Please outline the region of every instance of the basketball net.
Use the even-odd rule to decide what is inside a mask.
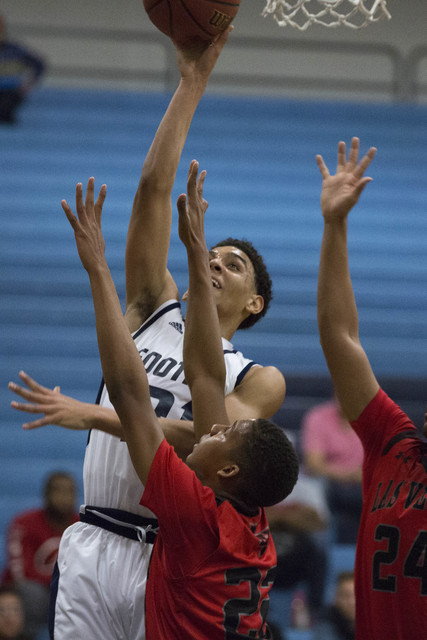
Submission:
[[[355,29],[360,29],[383,18],[391,19],[391,16],[386,7],[386,0],[268,0],[262,13],[264,17],[271,14],[280,27],[290,26],[303,31],[313,24],[319,24],[328,28],[343,26]]]

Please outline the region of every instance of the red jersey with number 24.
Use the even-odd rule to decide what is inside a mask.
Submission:
[[[363,469],[363,509],[358,538],[356,557],[356,640],[427,640],[427,442],[420,437],[415,427],[406,414],[380,389],[378,393],[352,425],[362,441],[365,455]]]
[[[276,563],[276,553],[263,508],[252,516],[241,513],[228,500],[219,500],[209,487],[203,486],[192,470],[178,458],[171,446],[164,440],[157,451],[151,467],[141,502],[155,513],[159,521],[159,531],[152,555],[146,593],[146,640],[236,640],[242,638],[263,638],[268,607],[268,596]]]

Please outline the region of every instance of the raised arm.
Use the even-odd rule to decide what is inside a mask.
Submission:
[[[144,366],[130,334],[122,312],[119,300],[105,257],[105,245],[101,229],[101,213],[106,194],[106,186],[102,185],[98,198],[94,204],[94,179],[90,178],[88,184],[84,203],[81,182],[76,186],[76,204],[77,218],[72,212],[66,201],[62,200],[62,207],[74,231],[76,243],[81,261],[88,273],[92,292],[95,314],[98,343],[104,379],[111,401],[120,419],[134,467],[142,482],[145,483],[153,458],[163,438],[159,423],[151,404],[148,382]]]
[[[179,217],[179,235],[187,250],[189,273],[189,292],[184,339],[184,369],[187,382],[191,391],[195,436],[197,442],[203,434],[209,433],[213,424],[229,424],[225,405],[224,391],[225,381],[225,367],[219,321],[213,294],[212,280],[204,232],[204,214],[207,208],[207,203],[203,198],[203,185],[206,174],[203,170],[198,178],[198,162],[193,160],[190,165],[187,186],[187,196],[182,193],[177,202]]]
[[[353,137],[347,161],[345,142],[338,143],[338,161],[336,174],[331,176],[320,154],[316,159],[323,179],[321,202],[324,225],[319,271],[317,309],[320,340],[339,402],[347,419],[351,421],[357,419],[365,407],[375,395],[379,387],[367,357],[359,341],[358,326],[358,314],[351,281],[348,261],[347,238],[347,220],[349,212],[357,202],[363,190],[371,179],[363,176],[377,150],[372,147],[359,163],[359,140]]]
[[[206,88],[211,73],[231,30],[231,27],[212,45],[201,50],[187,51],[176,50],[180,76],[179,85],[158,128],[144,163],[138,188],[135,196],[128,233],[126,252],[126,316],[129,328],[134,332],[145,318],[168,298],[178,298],[177,288],[167,268],[172,212],[171,195],[180,158],[193,116]]]

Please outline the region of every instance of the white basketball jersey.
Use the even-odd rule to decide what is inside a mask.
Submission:
[[[173,300],[165,303],[156,310],[133,335],[134,340],[145,366],[149,382],[152,404],[157,416],[173,419],[192,419],[191,398],[189,388],[185,381],[182,358],[183,354],[183,345],[184,323],[179,302]],[[143,491],[143,486],[133,467],[126,443],[115,437],[97,430],[91,430],[84,462],[84,498],[86,504],[101,507],[115,508],[148,517],[153,517],[151,512],[139,504]],[[230,342],[223,338],[223,347],[226,366],[226,376],[225,393],[230,393],[240,382],[248,370],[257,363],[243,357],[241,353],[234,350]],[[112,408],[105,385],[102,384],[97,402],[102,406]]]

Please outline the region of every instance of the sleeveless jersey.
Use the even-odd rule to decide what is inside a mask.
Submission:
[[[381,390],[352,425],[362,441],[365,455],[363,470],[363,509],[358,538],[355,571],[356,605],[356,640],[425,640],[427,636],[427,442],[420,437],[415,427],[406,414]]]
[[[153,407],[158,417],[191,420],[192,414],[190,390],[185,380],[182,358],[183,352],[184,323],[179,302],[173,300],[163,304],[153,313],[133,335],[134,340],[145,366],[148,378]],[[119,509],[147,517],[154,517],[150,511],[139,504],[144,488],[133,467],[126,443],[118,438],[97,430],[91,430],[85,456],[83,473],[84,483],[84,499],[86,504]],[[247,359],[239,352],[235,350],[230,342],[223,338],[223,347],[226,366],[226,376],[225,393],[230,393],[240,382],[246,373],[256,363]],[[105,385],[102,383],[97,402],[102,406],[112,408]]]
[[[276,553],[264,510],[260,508],[251,514],[239,512],[228,500],[220,500],[209,487],[203,486],[193,471],[179,459],[170,445],[164,440],[155,455],[141,502],[156,510],[159,523],[159,532],[152,552],[149,576],[146,589],[146,640],[233,640],[265,637],[265,624],[276,563]]]

